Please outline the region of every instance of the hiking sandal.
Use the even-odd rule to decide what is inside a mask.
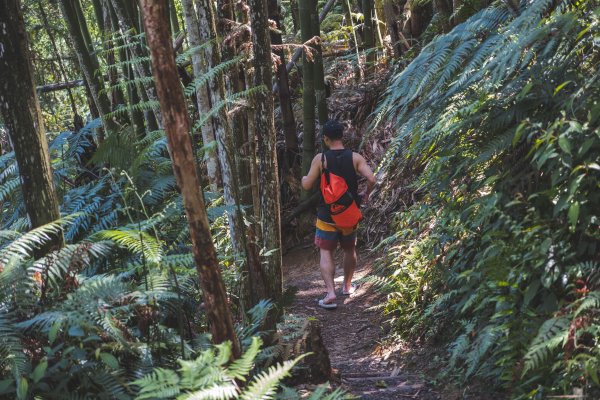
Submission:
[[[342,287],[341,294],[344,296],[349,296],[355,293],[358,289],[358,285],[352,283],[349,290],[347,291],[345,291]]]
[[[329,310],[337,308],[337,303],[333,302],[327,303],[325,303],[325,298],[321,299],[319,299],[318,304],[321,307],[325,309],[329,309]]]

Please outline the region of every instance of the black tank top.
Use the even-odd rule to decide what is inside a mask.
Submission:
[[[327,150],[325,153],[326,160],[326,165],[330,172],[335,174],[344,178],[348,186],[349,191],[354,198],[358,206],[360,207],[360,199],[358,195],[358,180],[353,161],[353,153],[351,149],[341,149],[339,150]],[[324,222],[333,223],[328,208],[325,204],[322,195],[321,195],[317,212],[317,217]]]

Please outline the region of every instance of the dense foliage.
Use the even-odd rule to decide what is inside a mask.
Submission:
[[[600,29],[600,8],[592,1],[572,2],[525,0],[517,11],[501,3],[482,10],[444,36],[435,37],[407,67],[393,75],[385,98],[379,105],[378,123],[390,124],[396,134],[379,172],[389,187],[410,176],[413,205],[395,214],[395,234],[382,244],[390,249],[379,262],[381,277],[377,279],[388,295],[384,308],[397,335],[447,342],[448,357],[446,373],[468,384],[475,377],[488,379],[516,398],[542,398],[551,394],[571,394],[579,387],[591,398],[599,397],[600,285],[599,265],[600,153],[600,84],[598,72]]]

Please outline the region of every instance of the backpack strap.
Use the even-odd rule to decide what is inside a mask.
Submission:
[[[327,184],[330,184],[330,174],[329,169],[325,167],[325,151],[322,151],[321,159],[322,169],[322,173],[323,175],[324,173]]]

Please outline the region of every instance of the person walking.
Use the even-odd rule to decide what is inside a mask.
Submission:
[[[359,206],[368,202],[370,194],[376,182],[374,174],[364,158],[359,154],[345,148],[343,142],[344,125],[334,120],[329,120],[322,127],[322,140],[328,150],[318,154],[313,159],[308,174],[302,178],[302,187],[306,190],[312,190],[325,168],[331,173],[343,178],[348,186],[348,191]],[[320,250],[320,269],[327,291],[325,297],[319,300],[319,306],[328,309],[333,309],[337,308],[334,280],[335,270],[334,253],[339,243],[343,251],[343,262],[344,278],[341,290],[341,295],[351,295],[356,290],[356,286],[351,282],[357,264],[356,245],[358,223],[352,227],[340,227],[333,222],[329,206],[325,202],[322,192],[317,211],[316,229],[314,243]],[[358,190],[358,174],[367,179],[367,186],[365,191],[359,195]]]

